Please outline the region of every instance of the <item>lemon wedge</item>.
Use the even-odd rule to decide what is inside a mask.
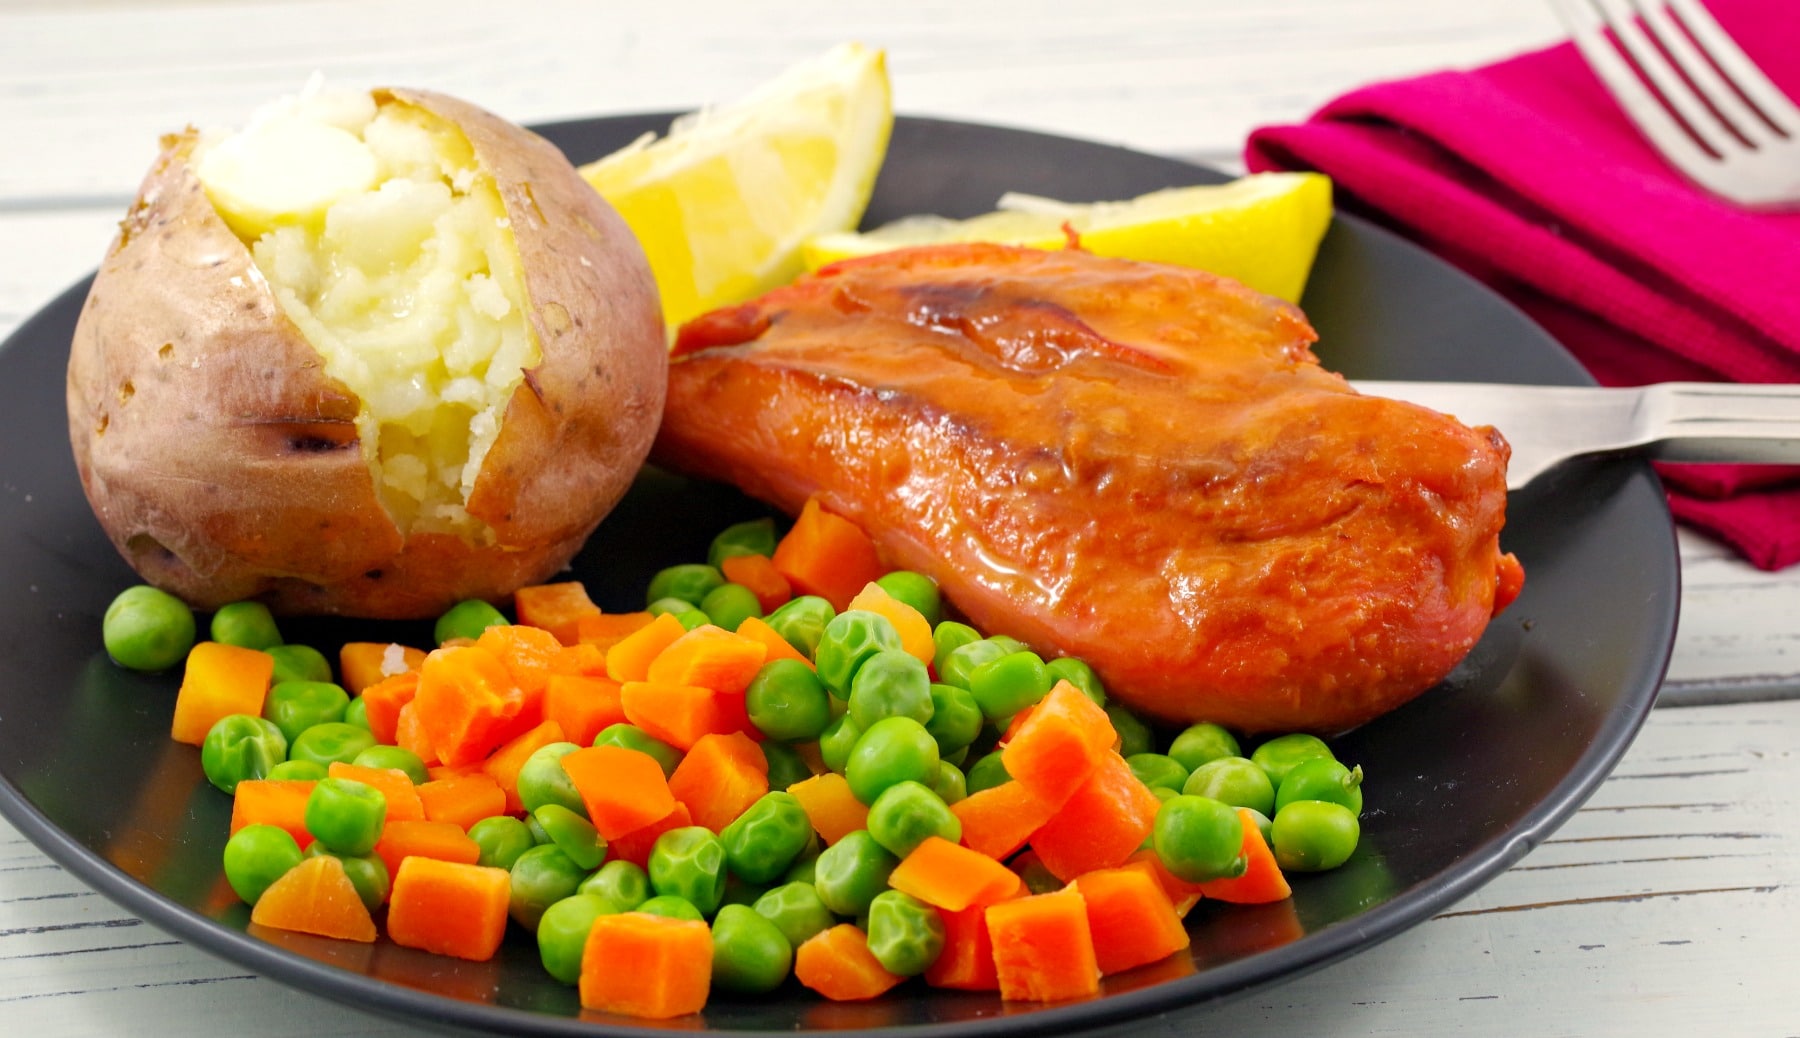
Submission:
[[[893,122],[891,94],[882,51],[846,43],[792,67],[739,100],[680,117],[662,139],[648,137],[581,168],[582,176],[618,210],[643,245],[660,290],[670,334],[683,322],[713,308],[747,300],[800,274],[802,244],[813,236],[854,229],[866,207],[884,157]]]
[[[984,241],[1057,249],[1066,245],[1065,224],[1079,235],[1081,247],[1099,255],[1188,266],[1230,277],[1263,292],[1297,303],[1331,216],[1331,185],[1328,177],[1315,173],[1260,173],[1222,184],[1164,189],[1127,200],[1077,204],[1020,194],[1003,195],[996,211],[961,221],[932,216],[910,216],[865,233],[831,233],[807,241],[802,255],[809,271],[835,260],[907,246],[949,242]]]

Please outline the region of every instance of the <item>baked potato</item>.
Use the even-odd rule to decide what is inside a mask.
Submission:
[[[73,338],[66,382],[71,443],[87,497],[110,539],[141,577],[203,609],[256,598],[278,611],[397,618],[429,616],[464,598],[496,599],[562,568],[628,487],[656,433],[666,389],[666,340],[654,281],[633,234],[551,143],[478,107],[437,93],[392,89],[350,94],[314,94],[269,107],[238,133],[169,135],[95,278]]]

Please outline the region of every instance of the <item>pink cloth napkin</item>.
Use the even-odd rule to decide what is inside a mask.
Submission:
[[[1245,156],[1250,170],[1315,169],[1333,176],[1340,205],[1390,226],[1473,274],[1522,307],[1573,352],[1601,383],[1620,385],[1672,380],[1800,382],[1800,214],[1757,214],[1715,199],[1681,178],[1640,136],[1569,43],[1469,71],[1448,71],[1362,88],[1331,102],[1301,125],[1266,127],[1251,134]],[[1800,469],[1744,466],[1663,466],[1675,515],[1726,540],[1760,568],[1775,569],[1800,561]],[[1790,0],[1708,0],[1715,17],[1790,97],[1800,98],[1800,18]]]

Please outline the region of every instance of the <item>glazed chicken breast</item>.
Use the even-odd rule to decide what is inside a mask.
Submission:
[[[1438,683],[1469,651],[1516,584],[1517,563],[1499,550],[1508,448],[1501,436],[1413,405],[1359,395],[1312,354],[1315,333],[1298,309],[1227,280],[1188,269],[997,245],[922,247],[842,262],[744,305],[711,313],[685,326],[674,349],[666,413],[652,457],[671,468],[730,483],[793,514],[809,496],[866,529],[888,562],[936,578],[949,601],[983,631],[1018,636],[1046,657],[1074,655],[1091,663],[1115,698],[1171,722],[1212,721],[1248,731],[1343,731],[1385,712]]]

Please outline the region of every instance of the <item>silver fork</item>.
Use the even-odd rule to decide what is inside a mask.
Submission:
[[[1355,381],[1351,384],[1361,393],[1409,401],[1458,418],[1463,424],[1496,426],[1513,447],[1506,483],[1515,490],[1563,461],[1586,455],[1639,453],[1665,461],[1800,464],[1800,385],[1704,383],[1664,383],[1632,388],[1611,388],[1460,383]]]
[[[1774,85],[1697,0],[1550,0],[1585,59],[1639,129],[1674,167],[1703,188],[1752,209],[1800,207],[1800,109]]]

